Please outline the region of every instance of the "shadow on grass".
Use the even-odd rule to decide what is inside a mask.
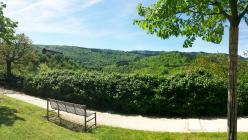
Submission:
[[[0,127],[3,125],[7,126],[11,126],[16,122],[14,121],[22,120],[20,121],[24,121],[26,120],[22,118],[17,116],[17,111],[18,110],[14,109],[4,106],[0,106]]]
[[[58,118],[54,113],[53,117],[50,118],[49,121],[56,124],[57,125],[58,125],[67,129],[69,129],[76,132],[85,132],[84,128],[85,130],[85,128],[83,124],[76,123],[71,121],[66,120],[62,118]],[[87,132],[92,132],[92,130],[88,130]],[[48,117],[44,116],[45,119]]]

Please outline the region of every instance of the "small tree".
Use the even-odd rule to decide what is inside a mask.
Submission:
[[[11,39],[13,39],[15,31],[14,29],[17,27],[17,22],[14,22],[10,19],[4,16],[3,9],[7,6],[1,2],[0,3],[0,38],[1,40],[5,40],[6,42],[10,42]]]
[[[24,34],[18,34],[9,42],[7,42],[2,40],[0,44],[0,58],[2,58],[6,65],[7,78],[12,76],[12,63],[16,63],[22,60],[29,55],[32,51],[31,44],[32,44],[30,39]]]
[[[222,37],[224,33],[224,27],[229,25],[229,77],[228,100],[228,140],[237,140],[237,89],[237,71],[238,49],[238,43],[239,25],[242,19],[244,20],[248,26],[248,0],[157,0],[157,2],[147,7],[143,7],[142,4],[138,4],[138,13],[142,18],[134,21],[134,23],[151,34],[155,34],[163,39],[167,39],[171,36],[177,36],[181,35],[186,37],[183,47],[191,47],[193,43],[197,37],[201,38],[206,41],[215,43],[219,43],[222,41]]]

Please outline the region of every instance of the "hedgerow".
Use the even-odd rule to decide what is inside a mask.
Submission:
[[[99,110],[120,112],[123,113],[127,113],[149,115],[178,116],[182,117],[203,116],[222,116],[226,115],[227,89],[224,81],[215,78],[206,70],[201,69],[193,71],[181,73],[168,78],[162,77],[131,75],[111,74],[107,74],[95,72],[78,72],[66,70],[49,70],[41,71],[34,76],[26,78],[24,86],[24,91],[29,94],[46,98],[48,97],[86,105],[90,108]],[[246,106],[246,101],[242,101]]]

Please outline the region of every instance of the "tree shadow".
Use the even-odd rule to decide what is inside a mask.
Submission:
[[[24,121],[26,120],[16,115],[17,111],[16,109],[12,109],[8,107],[4,106],[0,106],[0,128],[2,125],[9,126],[13,126],[15,122],[15,121],[19,120]]]
[[[63,118],[59,118],[55,116],[57,115],[54,115],[54,117],[50,118],[49,121],[57,125],[73,131],[78,132],[85,132],[84,129],[85,128],[83,124],[78,123],[67,120]],[[86,131],[91,133],[92,131],[92,129]],[[44,116],[44,119],[46,119],[46,116]]]
[[[54,119],[52,119],[49,121],[55,123],[55,124],[65,128],[68,129],[72,130],[73,131],[79,132],[84,130],[84,125],[79,124],[66,120],[62,118],[58,118]]]

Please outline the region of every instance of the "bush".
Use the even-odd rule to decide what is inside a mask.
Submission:
[[[247,72],[245,73],[241,76],[239,76],[238,83],[238,88],[237,86],[238,92],[237,98],[238,104],[238,115],[248,115],[248,74]]]
[[[23,88],[23,83],[24,79],[23,78],[18,76],[14,76],[14,75],[10,77],[8,77],[5,75],[0,73],[0,86],[6,88],[12,89],[19,90]]]
[[[182,117],[191,116],[222,116],[226,115],[227,88],[223,81],[216,79],[209,73],[205,70],[199,70],[190,72],[186,72],[168,78],[148,76],[111,74],[107,74],[92,72],[79,72],[64,70],[43,70],[34,76],[26,78],[24,86],[25,93],[46,98],[47,97],[58,99],[81,104],[86,104],[89,108],[107,111],[113,111],[125,113],[129,113],[151,115],[155,115],[178,116]]]
[[[168,79],[168,82],[161,83],[159,88],[160,90],[157,98],[159,102],[158,106],[165,107],[164,109],[159,109],[165,112],[169,115],[178,116],[219,116],[226,115],[227,90],[223,81],[218,80],[213,78],[209,73],[203,70],[199,70],[191,72],[180,74],[175,76]],[[162,106],[159,104],[163,104]]]

